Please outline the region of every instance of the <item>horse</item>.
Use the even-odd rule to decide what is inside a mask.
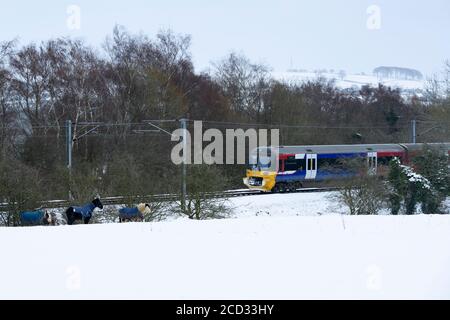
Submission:
[[[28,226],[49,225],[55,225],[56,223],[56,218],[52,216],[49,212],[41,210],[37,210],[35,211],[29,211],[21,212],[19,216],[20,216],[20,221],[22,226]]]
[[[141,203],[136,206],[137,207],[129,208],[123,208],[119,209],[119,221],[120,223],[125,222],[142,222],[144,219],[144,215],[148,214],[151,212],[150,205],[145,203]]]
[[[72,225],[75,221],[82,221],[85,223],[83,224],[88,224],[92,216],[93,212],[96,208],[103,209],[103,205],[98,197],[92,201],[92,202],[81,207],[74,206],[70,207],[66,210],[67,220],[68,225]]]

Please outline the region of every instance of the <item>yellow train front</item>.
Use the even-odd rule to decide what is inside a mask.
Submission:
[[[278,169],[277,151],[272,148],[263,147],[253,150],[253,151],[250,157],[251,164],[250,165],[246,172],[246,177],[242,179],[244,183],[250,190],[257,190],[265,192],[269,192],[273,190],[276,184],[276,180]]]
[[[263,171],[256,168],[253,169],[248,169],[246,176],[243,180],[244,184],[251,190],[257,190],[266,192],[270,192],[275,187],[276,181],[276,177],[277,173],[272,171]]]

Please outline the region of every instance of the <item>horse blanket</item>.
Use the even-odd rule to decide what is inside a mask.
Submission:
[[[95,207],[96,206],[92,203],[88,204],[84,205],[86,206],[78,207],[71,207],[73,208],[73,212],[76,213],[81,214],[83,218],[87,218],[92,216],[92,212],[94,211]]]
[[[36,210],[38,211],[31,211],[21,212],[20,214],[20,218],[22,223],[33,224],[37,224],[41,222],[44,217],[44,211],[40,210]]]

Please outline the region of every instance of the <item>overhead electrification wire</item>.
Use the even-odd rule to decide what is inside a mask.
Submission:
[[[217,126],[223,127],[226,126],[231,126],[235,127],[239,126],[244,127],[280,128],[305,129],[340,129],[344,130],[349,129],[373,129],[410,128],[410,124],[405,124],[394,126],[363,126],[365,125],[357,126],[352,126],[306,125],[278,124],[251,123],[235,122],[200,120],[196,120],[188,119],[188,123],[194,123],[194,121],[200,121],[204,124],[212,125],[210,127]],[[80,122],[76,125],[88,127],[122,127],[143,126],[152,123],[178,123],[178,120],[161,120],[158,119],[154,120],[145,120],[142,122],[120,123],[85,122]],[[31,126],[26,128],[37,129],[48,129],[65,128],[64,124],[60,125],[51,125]],[[446,126],[450,125],[450,122],[433,120],[416,120],[417,123],[430,124],[440,124]]]

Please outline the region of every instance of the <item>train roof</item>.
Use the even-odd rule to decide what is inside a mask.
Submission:
[[[378,152],[404,152],[404,148],[402,146],[394,144],[367,144],[365,145],[321,145],[299,146],[280,146],[278,152],[283,154],[288,153],[296,154],[303,153],[332,154],[330,153],[355,153]]]
[[[426,145],[432,148],[436,148],[444,150],[450,151],[450,143],[430,143]],[[425,144],[420,143],[418,144],[412,144],[408,143],[402,145],[408,149],[408,151],[420,151],[423,147]]]
[[[278,153],[285,154],[298,154],[307,153],[320,154],[343,153],[355,153],[378,152],[404,152],[405,150],[414,151],[423,148],[424,144],[357,144],[353,145],[322,145],[288,146],[279,146],[278,149]],[[428,146],[435,147],[441,147],[439,148],[450,150],[450,143],[432,143]],[[271,151],[276,151],[277,148],[271,147]]]

